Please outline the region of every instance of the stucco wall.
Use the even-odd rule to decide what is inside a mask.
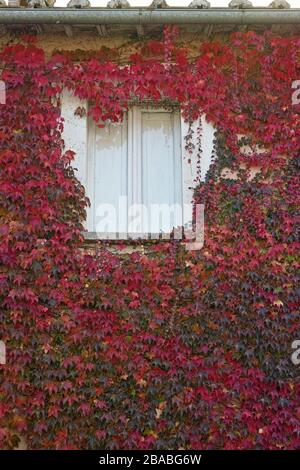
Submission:
[[[44,49],[46,56],[50,56],[55,51],[84,51],[86,52],[99,50],[101,47],[118,48],[122,59],[126,59],[129,55],[133,53],[140,44],[150,39],[149,36],[145,36],[140,39],[133,36],[132,38],[122,35],[118,35],[102,37],[95,32],[94,34],[75,31],[72,37],[68,37],[66,33],[46,33],[38,34],[38,45]],[[199,49],[200,44],[204,41],[204,36],[193,33],[181,33],[179,43],[187,44],[191,51],[196,53]],[[17,37],[7,34],[0,35],[0,49],[10,41],[18,41]],[[159,40],[161,37],[161,32],[156,35],[151,38],[153,39]]]

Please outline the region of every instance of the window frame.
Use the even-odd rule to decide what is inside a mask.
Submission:
[[[88,196],[90,191],[88,177],[88,159],[90,140],[92,131],[89,124],[90,117],[85,116],[81,117],[75,114],[76,108],[81,107],[88,108],[88,103],[75,96],[69,90],[63,90],[61,98],[61,112],[64,122],[64,130],[62,136],[64,140],[66,149],[72,149],[75,153],[75,158],[72,166],[76,169],[77,173],[76,175],[85,188]],[[181,154],[182,170],[181,175],[182,195],[183,205],[192,204],[194,191],[198,172],[198,167],[197,144],[190,155],[185,155],[185,137],[188,132],[189,126],[180,114],[180,128]],[[157,238],[162,239],[164,234],[127,234],[120,234],[120,237],[116,239],[115,234],[99,234],[90,230],[89,220],[92,207],[87,207],[87,216],[84,226],[85,230],[84,235],[87,240],[96,240],[100,239],[105,240],[118,241],[134,239],[139,239],[144,240]],[[214,134],[216,130],[211,124],[207,122],[204,113],[201,117],[202,127],[206,125],[211,128],[203,137],[205,145],[202,145],[203,152],[201,160],[201,166],[207,171],[212,159]],[[147,107],[141,106],[141,109],[149,112],[149,109],[154,112],[170,112],[170,109],[157,107]],[[184,210],[183,221],[183,227],[189,227],[191,223],[190,214]],[[195,121],[192,125],[194,140],[196,139],[199,122]],[[137,144],[137,139],[131,138],[133,148]],[[204,181],[203,168],[201,170],[201,181]],[[131,191],[137,193],[140,188],[132,188]],[[136,103],[132,103],[132,108],[139,108]],[[128,126],[131,123],[128,115]],[[141,171],[138,166],[135,171]],[[165,234],[168,239],[170,234]],[[208,144],[208,148],[204,147]]]
[[[182,178],[183,170],[181,132],[181,120],[180,111],[178,108],[171,110],[159,107],[148,107],[133,105],[126,114],[126,126],[122,126],[121,132],[125,134],[124,136],[127,140],[127,154],[125,154],[123,146],[121,158],[127,159],[126,185],[123,185],[127,187],[127,210],[134,205],[140,205],[144,204],[143,197],[143,135],[142,127],[143,123],[143,113],[163,113],[173,115],[173,137],[174,159],[176,160],[179,156],[180,166],[180,170],[175,160],[174,172],[174,190],[179,181],[178,198],[176,202],[182,207],[181,224],[183,220],[183,189]],[[97,232],[93,230],[95,226],[95,209],[92,204],[88,211],[86,224],[88,236],[94,239],[127,240],[125,239],[147,239],[170,238],[170,232],[155,232],[151,231],[138,233],[128,231],[128,223],[126,232]],[[87,156],[86,175],[88,195],[92,203],[95,199],[95,173],[94,175],[96,149],[95,144],[97,126],[92,118],[88,118],[88,143]]]

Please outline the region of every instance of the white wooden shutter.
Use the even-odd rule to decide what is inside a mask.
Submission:
[[[93,210],[90,215],[89,226],[91,230],[100,234],[107,234],[107,238],[116,238],[117,234],[122,234],[127,232],[127,204],[126,200],[127,194],[127,120],[126,119],[120,124],[107,124],[104,128],[100,128],[92,121],[90,127],[91,136],[90,141],[88,169],[88,180],[89,194]]]
[[[181,165],[180,122],[180,117],[179,113],[173,112],[168,112],[142,111],[141,115],[142,139],[141,153],[142,169],[142,202],[145,206],[148,216],[143,229],[144,232],[148,232],[153,234],[162,232],[169,233],[174,226],[181,225],[182,221],[182,198]]]

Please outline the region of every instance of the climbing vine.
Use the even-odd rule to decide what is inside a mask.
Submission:
[[[298,58],[299,39],[270,34],[235,33],[225,42],[209,41],[202,44],[198,56],[191,59],[188,48],[178,47],[175,28],[166,27],[162,41],[150,41],[130,57],[129,64],[120,66],[113,53],[106,50],[77,62],[68,54],[56,54],[47,60],[33,37],[27,36],[5,47],[0,53],[1,79],[6,83],[6,105],[0,105],[0,309],[1,339],[7,346],[7,363],[0,366],[0,444],[3,449],[17,446],[20,435],[25,437],[29,448],[74,449],[295,449],[300,447],[299,367],[291,362],[291,343],[300,336],[296,271],[299,242],[297,236],[299,183],[297,173],[300,144],[300,122],[299,105],[291,105],[291,84],[300,74]],[[204,112],[217,128],[214,162],[204,183],[198,183],[194,201],[205,204],[205,245],[201,251],[187,251],[181,241],[151,242],[151,249],[122,255],[112,253],[106,243],[100,243],[92,250],[82,250],[82,225],[88,200],[70,165],[75,153],[65,147],[62,139],[63,121],[60,112],[60,93],[66,88],[90,104],[88,113],[100,125],[121,120],[133,101],[180,106],[186,122],[196,121]],[[189,134],[186,147],[187,154],[193,150]],[[88,111],[80,107],[78,115]]]

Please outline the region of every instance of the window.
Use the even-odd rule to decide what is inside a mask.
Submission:
[[[76,154],[74,166],[90,200],[91,206],[88,210],[86,224],[87,238],[123,239],[129,236],[145,238],[161,236],[168,238],[171,228],[189,224],[192,218],[192,201],[197,172],[197,148],[190,159],[184,156],[184,138],[189,127],[182,118],[179,111],[171,111],[164,109],[145,109],[136,106],[131,108],[122,124],[108,124],[100,129],[90,118],[74,116],[74,111],[84,103],[66,91],[62,97],[62,115],[65,121],[63,136],[66,148],[74,150]],[[215,128],[202,117],[202,143],[201,174],[203,179],[211,161]],[[194,136],[197,135],[198,122],[194,122]]]
[[[97,232],[99,237],[123,238],[127,235],[145,237],[164,233],[169,234],[173,227],[182,226],[182,208],[183,210],[180,114],[175,111],[141,109],[135,106],[129,112],[122,124],[109,124],[100,129],[93,121],[89,123],[90,134],[89,139],[87,172],[89,197],[91,204],[88,221],[90,232]]]

